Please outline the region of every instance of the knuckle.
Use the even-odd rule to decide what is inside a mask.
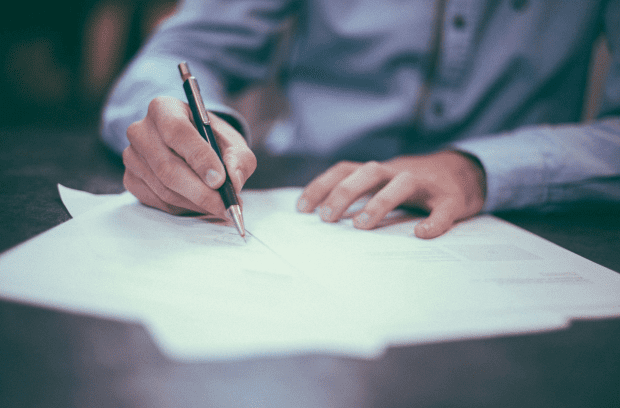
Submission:
[[[359,163],[354,162],[350,161],[342,161],[334,165],[334,170],[341,173],[350,172],[352,171],[359,166]]]
[[[128,141],[132,144],[136,142],[137,139],[139,139],[143,132],[142,133],[143,124],[143,120],[142,120],[131,123],[128,127],[126,133]]]
[[[373,160],[366,162],[364,166],[370,169],[375,170],[379,169],[381,166],[377,161]]]
[[[327,191],[331,189],[332,185],[331,179],[327,177],[319,177],[313,181],[309,187],[312,191]]]
[[[225,150],[224,157],[225,161],[235,161],[239,163],[242,167],[249,169],[253,171],[256,167],[257,163],[257,160],[254,154],[245,144],[238,143],[230,146]]]
[[[170,185],[175,178],[177,174],[176,167],[174,164],[167,160],[162,160],[155,164],[154,172],[161,182],[165,185]]]
[[[384,165],[381,164],[376,161],[372,160],[374,161],[369,161],[365,163],[362,167],[362,171],[363,171],[370,174],[383,174],[385,171]]]
[[[140,173],[139,168],[140,170],[140,157],[134,148],[130,144],[122,153],[122,161],[124,166],[126,170],[130,170],[136,173]]]
[[[158,115],[162,111],[166,111],[165,106],[170,103],[170,97],[164,96],[157,96],[150,101],[148,108],[147,115]]]
[[[255,155],[252,152],[248,150],[243,155],[243,163],[245,168],[251,173],[255,171],[257,167],[257,159]]]
[[[216,203],[212,197],[208,194],[204,193],[201,193],[197,198],[195,204],[201,208],[205,209],[210,212],[214,213],[217,212]]]
[[[166,144],[169,145],[177,138],[184,136],[188,129],[189,124],[186,118],[182,118],[177,116],[171,116],[166,119],[162,133],[162,137]]]
[[[123,163],[126,168],[130,165],[132,161],[132,157],[131,146],[125,148],[122,153],[122,159]]]
[[[373,199],[369,204],[370,208],[378,212],[380,208],[384,210],[393,206],[393,200],[388,197],[384,195],[376,195]]]
[[[342,197],[346,197],[347,198],[352,197],[355,193],[354,189],[349,185],[345,183],[340,184],[334,188],[333,193],[334,196]]]
[[[212,200],[205,194],[200,194],[197,198],[195,204],[202,208],[209,210],[212,206]]]
[[[198,170],[205,165],[209,163],[211,155],[207,147],[203,148],[195,148],[190,150],[187,155],[186,160],[192,167]]]
[[[135,195],[133,187],[133,179],[131,174],[129,171],[125,171],[124,175],[123,176],[123,184],[125,188],[133,194]]]
[[[394,177],[393,181],[398,184],[404,188],[409,189],[415,188],[415,186],[419,184],[418,178],[413,173],[407,172],[400,172]]]
[[[177,200],[177,195],[171,190],[167,188],[162,188],[161,190],[157,192],[159,197],[164,203],[168,204],[172,204],[176,202]]]
[[[407,185],[411,185],[415,183],[416,183],[417,179],[415,175],[411,172],[407,171],[403,171],[403,172],[398,173],[397,178],[400,180],[402,180],[403,184]]]
[[[365,206],[362,211],[368,215],[368,220],[372,220],[371,221],[370,225],[374,225],[375,223],[380,221],[389,211],[379,206],[371,201]]]

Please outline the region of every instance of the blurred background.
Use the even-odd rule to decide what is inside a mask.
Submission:
[[[174,12],[176,0],[78,0],[54,2],[36,0],[15,2],[1,14],[0,33],[0,127],[14,127],[28,124],[55,125],[92,125],[97,122],[100,109],[106,94],[114,79],[143,42],[160,22]]]
[[[23,125],[66,126],[84,125],[93,129],[99,120],[99,114],[109,88],[124,66],[158,25],[175,11],[176,0],[92,0],[51,2],[33,1],[14,2],[10,11],[2,12],[0,28],[0,128],[12,128]],[[270,126],[271,121],[282,107],[271,83],[251,90],[230,102],[246,116],[258,140]],[[593,54],[591,80],[583,113],[583,119],[591,119],[598,111],[598,96],[609,59],[604,39],[600,39],[597,51]],[[271,103],[261,103],[267,99]]]

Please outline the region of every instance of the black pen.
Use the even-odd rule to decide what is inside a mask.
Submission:
[[[183,85],[193,116],[196,127],[200,134],[210,145],[216,153],[224,167],[226,178],[222,186],[218,190],[226,208],[228,213],[232,219],[240,235],[245,238],[245,232],[242,214],[238,199],[227,171],[219,148],[215,139],[199,88],[198,84],[194,76],[192,76],[186,62],[182,62],[178,66],[183,81]]]

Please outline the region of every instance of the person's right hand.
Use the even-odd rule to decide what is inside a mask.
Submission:
[[[194,127],[190,107],[185,103],[173,97],[157,97],[151,101],[145,118],[130,125],[127,131],[127,137],[130,143],[123,153],[123,160],[125,167],[124,186],[144,204],[174,214],[194,212],[211,214],[226,219],[226,210],[217,189],[222,185],[225,179],[224,167],[215,152]],[[239,193],[243,185],[256,168],[256,159],[243,137],[229,124],[209,111],[209,118],[223,158],[235,191]]]

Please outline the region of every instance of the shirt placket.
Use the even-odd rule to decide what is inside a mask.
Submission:
[[[458,102],[448,96],[454,94],[465,81],[474,56],[474,50],[475,36],[481,23],[486,0],[450,0],[445,2],[442,19],[438,19],[440,26],[440,34],[434,45],[435,60],[425,88],[427,93],[422,113],[423,117],[424,127],[431,130],[443,127],[448,119],[451,105]]]

